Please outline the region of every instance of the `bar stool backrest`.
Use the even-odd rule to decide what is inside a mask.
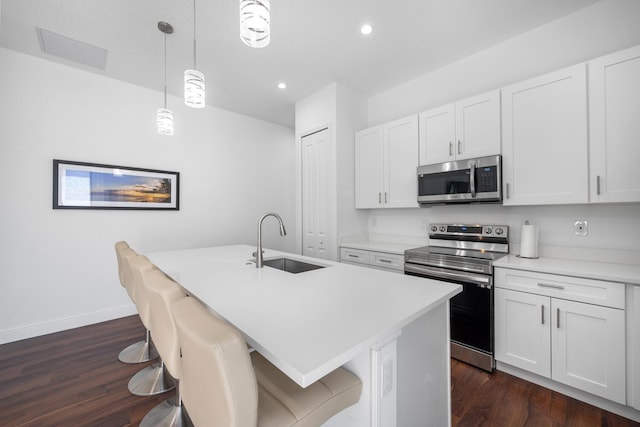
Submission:
[[[161,271],[157,269],[143,271],[142,280],[149,303],[153,328],[151,332],[152,338],[158,352],[171,376],[176,379],[181,379],[181,360],[177,332],[171,309],[173,303],[187,297],[186,293],[180,285],[169,278]]]
[[[157,269],[145,255],[137,255],[130,257],[125,257],[125,260],[128,264],[131,274],[131,285],[134,298],[134,302],[141,320],[146,329],[150,330],[153,334],[151,315],[148,297],[142,281],[143,274],[152,270]]]
[[[172,307],[182,354],[183,363],[181,385],[183,402],[194,424],[199,427],[244,426],[256,426],[258,409],[258,389],[255,375],[245,342],[239,332],[215,317],[199,302],[193,296],[174,303]]]

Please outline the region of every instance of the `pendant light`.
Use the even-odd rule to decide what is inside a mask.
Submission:
[[[171,110],[167,109],[167,75],[166,71],[167,67],[167,63],[166,36],[173,33],[173,27],[168,22],[159,21],[157,24],[158,29],[164,34],[164,108],[157,109],[157,116],[156,120],[157,124],[157,133],[164,135],[174,135],[174,129],[173,114]]]
[[[247,45],[254,48],[261,48],[267,46],[270,41],[270,0],[240,0],[240,36],[242,41]]]
[[[187,69],[184,73],[184,97],[185,105],[194,108],[205,108],[205,82],[203,73],[197,71],[196,64],[196,1],[194,0],[193,3],[193,69]]]

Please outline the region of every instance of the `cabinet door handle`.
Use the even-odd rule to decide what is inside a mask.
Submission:
[[[509,183],[507,183],[505,184],[506,194],[506,199],[509,199]]]
[[[563,285],[549,284],[540,282],[536,284],[540,287],[543,287],[557,289],[563,290],[565,289]]]
[[[379,192],[379,199],[378,197],[379,201],[379,204],[383,203],[382,202],[382,193]]]
[[[601,193],[601,184],[600,175],[597,175],[596,178],[596,185],[597,195],[600,195]]]
[[[461,142],[459,139],[457,142],[457,153],[460,154],[461,154]]]
[[[557,327],[559,330],[560,326],[560,308],[557,308]]]
[[[388,203],[388,194],[387,192],[383,193],[385,194],[384,198],[384,202],[387,203]]]
[[[449,155],[452,156],[453,154],[453,146],[452,142],[449,142]]]
[[[545,314],[544,305],[541,305],[541,322],[543,326],[545,323]]]

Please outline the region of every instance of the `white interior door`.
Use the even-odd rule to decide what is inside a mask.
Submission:
[[[329,129],[324,129],[301,138],[302,171],[302,255],[326,259],[332,259],[331,250],[333,244],[330,229],[330,210],[332,205],[330,199],[331,145]]]

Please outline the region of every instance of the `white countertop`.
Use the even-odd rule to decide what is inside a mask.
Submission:
[[[152,262],[212,309],[239,329],[254,348],[300,385],[305,387],[350,360],[363,351],[380,342],[461,291],[461,286],[437,281],[269,250],[265,250],[265,259],[284,256],[326,266],[326,268],[294,274],[267,267],[258,270],[253,263],[248,262],[256,247],[245,245],[236,245],[154,253],[147,255]]]
[[[388,253],[395,254],[404,255],[405,250],[423,246],[415,243],[412,244],[408,243],[395,243],[376,241],[353,241],[355,242],[341,243],[340,247],[355,249]]]
[[[636,265],[586,261],[571,259],[553,258],[543,257],[536,259],[532,259],[520,258],[514,255],[508,255],[494,262],[494,267],[500,267],[523,270],[579,277],[618,282],[636,285],[640,285],[640,266]]]

